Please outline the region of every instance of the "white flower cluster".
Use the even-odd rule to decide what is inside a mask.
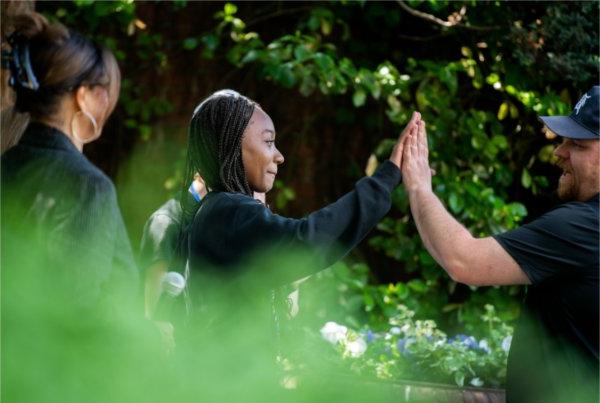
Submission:
[[[330,343],[334,345],[340,345],[343,349],[343,355],[355,358],[362,356],[365,352],[367,348],[367,344],[363,337],[357,333],[347,328],[346,326],[340,325],[331,321],[325,324],[320,330],[322,337]]]

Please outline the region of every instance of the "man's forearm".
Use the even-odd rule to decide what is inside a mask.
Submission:
[[[461,252],[468,248],[468,241],[474,239],[469,232],[449,214],[437,196],[429,189],[409,191],[410,205],[412,214],[421,237],[427,249],[434,258],[448,273],[454,279],[459,276],[462,265]]]

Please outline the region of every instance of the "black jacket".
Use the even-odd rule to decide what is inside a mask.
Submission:
[[[358,244],[388,211],[391,205],[391,193],[402,177],[400,171],[391,161],[385,161],[373,176],[360,179],[353,190],[331,204],[300,219],[287,218],[273,213],[259,201],[240,193],[211,192],[204,198],[189,230],[189,257],[192,274],[200,272],[210,272],[224,278],[234,278],[247,272],[246,268],[256,262],[253,258],[260,257],[258,266],[263,271],[261,279],[265,286],[271,287],[292,281],[326,268],[343,257]],[[309,263],[283,267],[280,263],[290,259],[293,252],[301,252],[310,257]]]
[[[138,274],[134,262],[130,245],[118,205],[114,186],[109,178],[80,153],[64,134],[56,129],[37,123],[31,123],[18,144],[1,156],[1,168],[2,202],[1,206],[2,228],[2,271],[5,276],[27,273],[46,282],[48,288],[64,287],[59,292],[67,291],[75,299],[75,303],[82,306],[92,306],[110,294],[108,290],[124,287],[126,292],[138,293]]]

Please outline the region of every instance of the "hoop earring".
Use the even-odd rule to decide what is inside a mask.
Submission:
[[[80,110],[76,112],[71,121],[71,129],[72,135],[75,139],[83,144],[86,144],[93,141],[97,138],[99,134],[99,130],[98,125],[94,117],[90,113]],[[80,137],[77,128],[76,122],[78,114],[81,114],[87,118],[90,122],[93,128],[93,135],[86,140]]]

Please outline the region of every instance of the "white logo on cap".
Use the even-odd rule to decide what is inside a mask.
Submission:
[[[583,96],[578,102],[574,108],[576,111],[576,115],[578,114],[581,107],[583,107],[587,100],[591,98],[591,96],[584,94]]]

